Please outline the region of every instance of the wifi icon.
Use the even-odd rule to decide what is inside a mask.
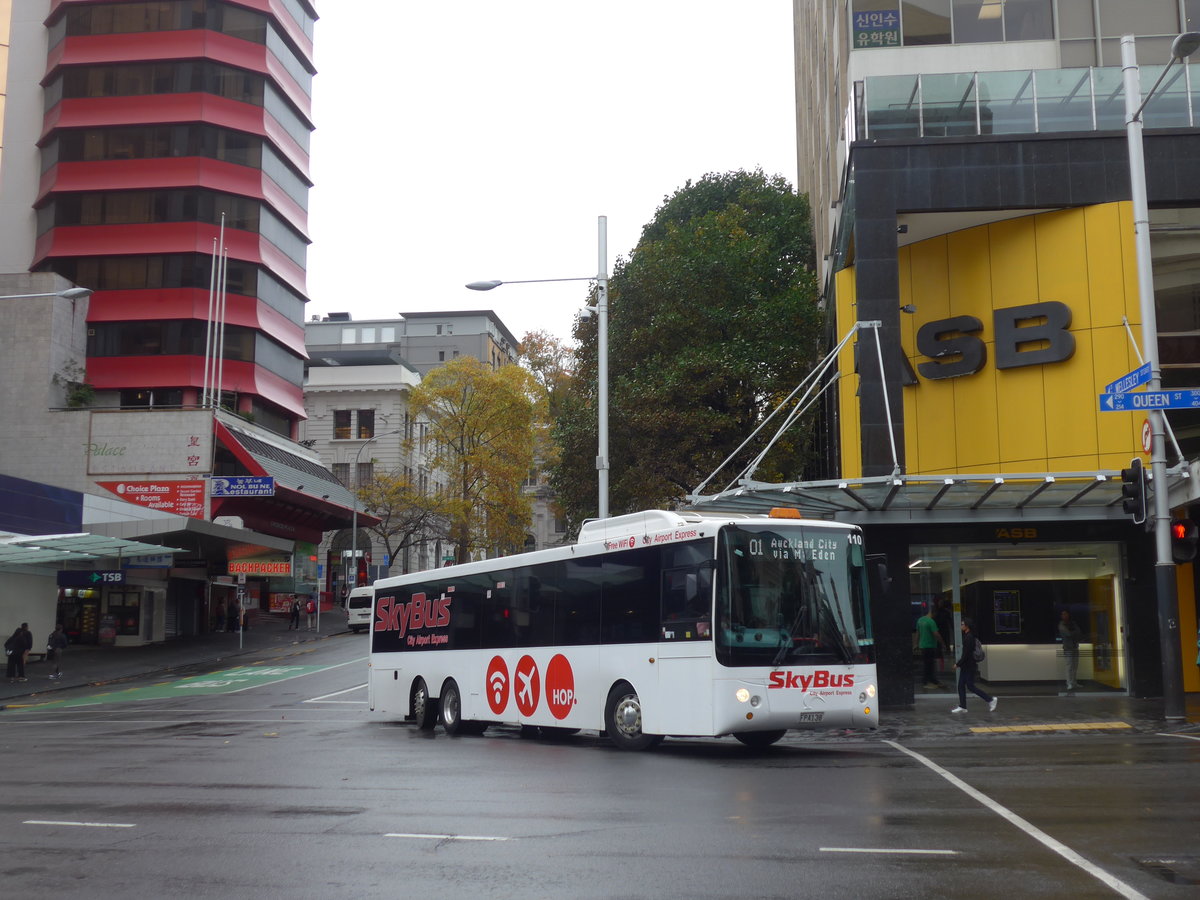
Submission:
[[[486,678],[487,689],[486,694],[489,705],[494,714],[501,715],[508,704],[510,679],[507,665],[502,657],[496,655],[491,661],[488,668]]]

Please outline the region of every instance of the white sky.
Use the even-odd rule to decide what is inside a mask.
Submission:
[[[321,0],[315,38],[316,64],[310,229],[308,317],[346,310],[356,319],[391,318],[401,311],[493,309],[518,339],[528,330],[543,328],[565,340],[587,293],[587,283],[505,285],[485,294],[464,289],[467,281],[585,277],[598,272],[597,216],[608,216],[608,268],[631,251],[665,196],[708,173],[758,167],[796,182],[791,1],[779,0]]]

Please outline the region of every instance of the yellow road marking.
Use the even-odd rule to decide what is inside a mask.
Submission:
[[[1046,732],[1064,730],[1107,730],[1130,729],[1132,726],[1125,722],[1119,721],[1103,722],[1061,723],[971,727],[970,732],[977,733]]]

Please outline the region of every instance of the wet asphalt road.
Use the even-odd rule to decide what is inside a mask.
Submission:
[[[263,679],[236,693],[207,694],[220,677],[194,680],[186,691],[134,681],[97,698],[95,689],[66,692],[95,705],[26,708],[0,713],[0,879],[6,896],[73,898],[469,898],[587,898],[1138,897],[1196,897],[1197,886],[1168,881],[1195,874],[1198,834],[1195,807],[1200,741],[1184,736],[1126,733],[972,735],[958,739],[815,739],[795,734],[767,752],[752,752],[732,740],[669,740],[650,754],[625,754],[590,733],[552,742],[522,738],[515,729],[492,729],[485,736],[454,738],[366,720],[364,643],[346,638],[263,659],[265,668],[312,667],[282,680]]]

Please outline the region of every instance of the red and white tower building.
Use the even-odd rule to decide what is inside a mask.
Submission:
[[[315,7],[311,0],[0,0],[0,69],[5,106],[0,162],[0,272],[53,272],[93,291],[87,313],[87,380],[96,390],[97,407],[197,407],[204,385],[214,247],[223,227],[228,260],[221,404],[282,436],[294,438],[305,409],[302,398],[307,217]]]

